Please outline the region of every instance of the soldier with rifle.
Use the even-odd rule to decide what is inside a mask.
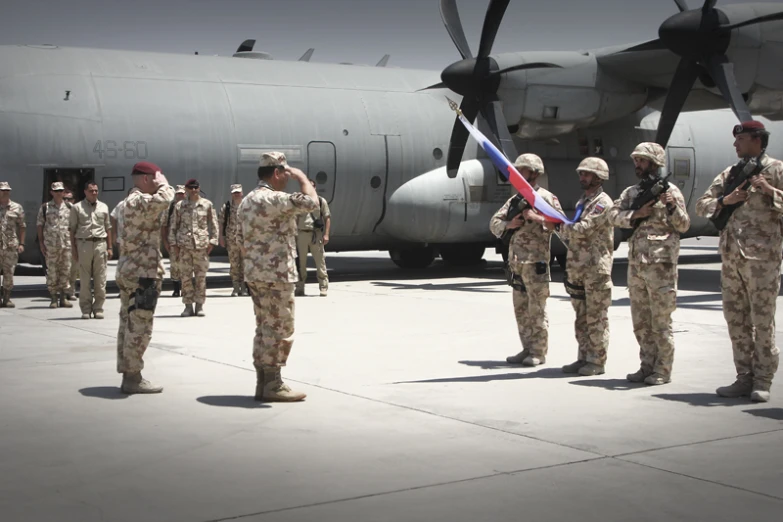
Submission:
[[[737,376],[733,384],[716,389],[718,396],[733,398],[747,397],[756,402],[769,401],[771,384],[778,367],[779,351],[775,344],[775,321],[776,301],[780,285],[780,265],[783,246],[783,225],[780,218],[783,213],[783,162],[770,157],[765,153],[770,135],[761,122],[749,121],[733,127],[734,147],[740,161],[718,175],[704,195],[698,200],[696,210],[698,215],[709,218],[720,232],[719,248],[722,260],[721,279],[723,310],[732,344],[734,362]]]
[[[614,227],[632,229],[629,241],[628,268],[628,287],[634,332],[640,347],[640,370],[626,376],[629,382],[643,382],[649,385],[661,385],[670,382],[674,355],[674,344],[671,315],[676,308],[677,268],[681,234],[689,229],[690,221],[683,196],[680,190],[660,176],[660,170],[665,167],[666,157],[664,149],[656,143],[640,143],[631,155],[634,161],[636,175],[641,180],[639,184],[626,188],[609,211],[609,221]]]

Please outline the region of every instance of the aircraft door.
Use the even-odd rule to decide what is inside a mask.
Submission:
[[[333,143],[324,141],[313,141],[308,143],[307,148],[307,172],[308,177],[315,180],[317,193],[329,203],[333,200],[335,188],[336,164],[336,151]]]
[[[672,173],[668,181],[677,186],[681,191],[686,203],[686,207],[690,208],[693,193],[695,178],[695,154],[693,148],[685,147],[668,147],[667,174]]]

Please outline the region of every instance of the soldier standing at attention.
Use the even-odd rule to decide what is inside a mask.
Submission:
[[[184,185],[177,185],[174,199],[170,204],[167,211],[162,214],[162,228],[161,233],[166,250],[169,254],[170,268],[170,275],[174,289],[171,297],[181,297],[181,289],[182,289],[177,257],[172,250],[168,240],[171,218],[174,208],[178,202],[184,200],[186,196],[186,190]]]
[[[21,205],[10,200],[12,190],[8,182],[0,182],[0,275],[2,275],[2,285],[0,289],[0,307],[14,308],[15,304],[11,300],[11,294],[13,287],[13,278],[19,255],[24,252],[26,226],[24,209]]]
[[[53,199],[41,206],[37,218],[37,231],[39,243],[47,265],[47,284],[51,299],[50,308],[65,307],[70,309],[74,306],[65,298],[65,293],[68,287],[68,280],[71,268],[72,255],[69,228],[71,208],[64,201],[64,187],[62,182],[54,182],[51,186],[51,194]]]
[[[92,313],[96,319],[104,319],[103,308],[106,297],[106,271],[108,258],[112,257],[112,230],[108,205],[98,200],[98,185],[91,180],[85,186],[85,198],[73,206],[70,219],[70,230],[73,249],[73,259],[78,263],[80,284],[79,302],[83,319],[89,319]],[[90,280],[93,280],[93,296],[90,291]]]
[[[231,296],[237,296],[248,295],[245,284],[243,270],[243,261],[241,245],[239,241],[237,232],[238,228],[237,210],[243,198],[243,189],[241,184],[233,184],[230,189],[231,191],[231,198],[224,206],[219,216],[220,246],[226,248],[228,252],[230,265],[230,275],[232,280],[233,288]]]
[[[549,270],[551,236],[555,227],[554,223],[548,221],[523,199],[517,204],[521,212],[511,219],[507,220],[509,209],[519,200],[515,195],[491,218],[490,231],[499,239],[508,230],[513,232],[510,242],[508,264],[511,275],[512,299],[520,338],[523,349],[516,355],[507,357],[507,362],[532,367],[545,363],[548,350],[548,320],[546,310],[546,301],[549,296],[550,268]],[[514,166],[540,196],[555,209],[563,211],[556,196],[536,183],[539,177],[544,174],[544,165],[540,157],[534,154],[522,154],[516,159]]]
[[[161,392],[163,387],[155,386],[142,377],[141,372],[144,366],[143,357],[151,338],[153,326],[153,318],[164,272],[161,260],[159,215],[166,210],[174,195],[174,191],[157,165],[147,162],[140,162],[133,166],[132,175],[135,186],[125,201],[121,256],[117,265],[116,278],[121,297],[119,326],[117,344],[117,372],[123,375],[121,390],[127,394]]]
[[[297,219],[299,215],[317,210],[318,206],[316,192],[302,171],[287,165],[285,156],[281,151],[262,154],[258,171],[259,185],[244,198],[238,209],[239,237],[244,250],[245,277],[253,302],[256,321],[256,329],[253,344],[253,360],[257,375],[255,399],[261,401],[301,401],[307,396],[303,393],[293,391],[282,380],[281,367],[285,366],[293,344],[295,309],[294,293],[297,274],[295,259],[296,253]],[[299,182],[302,193],[289,194],[283,191],[290,177]]]
[[[726,223],[715,224],[721,229],[719,247],[722,259],[721,282],[724,315],[732,344],[734,362],[737,376],[733,384],[718,388],[715,392],[720,396],[734,398],[749,396],[754,402],[767,402],[770,398],[770,387],[779,363],[779,350],[775,344],[775,323],[776,301],[780,285],[780,254],[783,247],[783,228],[780,217],[783,212],[783,162],[770,157],[765,153],[770,135],[761,122],[749,121],[736,126],[733,131],[735,151],[741,162],[734,167],[729,167],[717,176],[707,191],[697,202],[697,215],[712,218],[731,212]],[[726,190],[729,185],[739,185],[733,190]]]
[[[70,301],[76,301],[76,281],[79,280],[79,264],[77,259],[72,256],[71,261],[71,267],[68,282],[68,286],[65,293],[66,299]],[[73,208],[75,204],[75,199],[72,191],[66,186],[62,196],[65,203],[69,208]]]
[[[317,271],[317,279],[319,283],[319,292],[322,297],[327,296],[328,286],[328,277],[326,268],[324,246],[328,244],[331,220],[331,214],[327,203],[323,197],[318,196],[319,208],[314,212],[301,215],[298,219],[297,249],[299,258],[299,280],[296,287],[295,295],[304,297],[307,274],[307,256],[308,252],[312,253]],[[314,189],[316,185],[314,180],[309,180]]]
[[[186,307],[180,316],[187,317],[195,315],[201,317],[205,315],[203,308],[206,298],[206,277],[209,266],[209,255],[218,242],[218,223],[216,213],[211,201],[200,196],[200,183],[195,179],[189,179],[184,186],[188,192],[187,199],[176,203],[169,225],[169,243],[177,259],[178,268],[182,283],[183,301]],[[196,306],[194,313],[193,302]]]
[[[580,184],[585,193],[577,204],[583,206],[581,218],[574,225],[562,224],[558,233],[568,249],[568,266],[565,277],[565,286],[576,314],[575,331],[578,347],[577,361],[562,368],[564,373],[578,373],[583,376],[604,375],[609,343],[609,330],[608,311],[612,301],[612,283],[611,276],[614,246],[614,230],[608,218],[608,211],[614,202],[603,190],[602,185],[609,177],[608,165],[602,158],[590,157],[583,160],[577,168]]]
[[[643,382],[649,385],[662,385],[670,382],[674,355],[674,340],[672,332],[672,314],[676,308],[677,278],[677,266],[680,244],[680,234],[688,230],[690,223],[682,193],[675,185],[671,185],[657,197],[636,210],[630,208],[636,199],[644,190],[645,179],[656,179],[661,168],[665,168],[666,158],[664,149],[656,143],[640,143],[632,153],[636,174],[642,183],[626,188],[609,212],[609,221],[617,228],[635,228],[629,240],[628,269],[628,287],[634,332],[640,347],[640,370],[626,376],[629,382]]]

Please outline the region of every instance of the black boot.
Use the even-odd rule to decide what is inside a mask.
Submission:
[[[172,297],[181,297],[181,281],[173,281],[174,289],[173,294],[172,292]]]

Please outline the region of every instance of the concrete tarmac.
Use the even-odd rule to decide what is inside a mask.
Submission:
[[[627,383],[625,375],[639,368],[638,347],[633,334],[626,281],[625,244],[616,253],[607,373],[593,378],[562,374],[560,367],[576,359],[572,309],[562,284],[562,271],[555,265],[548,304],[550,343],[546,365],[531,369],[508,365],[504,358],[521,350],[499,256],[487,249],[484,266],[468,269],[448,268],[438,261],[427,270],[407,272],[397,269],[383,252],[327,255],[331,283],[328,297],[319,298],[312,267],[306,297],[296,298],[296,339],[283,378],[309,396],[297,404],[263,404],[252,401],[255,381],[251,352],[255,323],[249,297],[231,297],[225,261],[212,261],[205,318],[181,318],[182,302],[165,290],[156,311],[152,343],[145,357],[144,377],[165,387],[162,395],[122,396],[115,361],[119,300],[113,292],[107,302],[105,320],[81,320],[79,308],[50,310],[42,293],[43,277],[30,267],[17,280],[16,309],[0,309],[0,520],[4,521],[390,521],[563,520],[598,521],[695,521],[776,520],[783,511],[783,386],[777,378],[768,404],[722,399],[713,390],[735,380],[730,344],[722,312],[716,238],[683,241],[677,309],[674,316],[676,350],[672,384],[655,387]]]

